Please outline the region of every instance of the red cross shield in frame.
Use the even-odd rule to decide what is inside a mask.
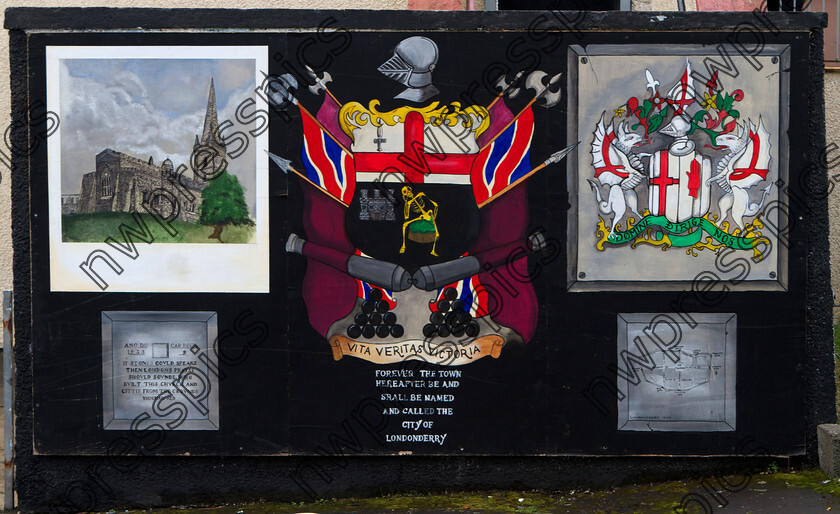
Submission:
[[[707,182],[711,175],[711,160],[693,151],[685,155],[675,155],[665,150],[654,153],[650,160],[649,167],[648,209],[653,216],[665,216],[670,222],[681,222],[691,218],[703,216],[709,211],[710,201],[710,186]]]

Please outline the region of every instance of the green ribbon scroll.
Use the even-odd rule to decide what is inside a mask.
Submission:
[[[669,233],[669,239],[674,247],[688,247],[697,244],[700,240],[704,231],[710,235],[719,242],[731,248],[742,250],[752,249],[758,238],[737,237],[722,231],[710,221],[702,217],[694,217],[682,222],[676,223],[671,222],[664,216],[645,216],[639,223],[627,231],[615,232],[608,237],[607,242],[614,244],[622,244],[633,240],[645,230],[652,227],[660,227]]]

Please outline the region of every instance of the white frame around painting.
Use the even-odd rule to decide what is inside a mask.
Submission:
[[[255,233],[251,243],[241,244],[136,242],[134,251],[122,252],[104,242],[62,242],[61,124],[48,141],[50,268],[50,291],[95,292],[250,292],[265,293],[269,291],[268,130],[255,131],[247,136],[255,152],[254,184],[255,188]],[[60,62],[65,59],[235,59],[254,60],[254,83],[258,89],[268,69],[268,46],[47,46],[47,94],[48,110],[60,112],[62,97]],[[252,97],[255,103],[248,109],[268,111],[265,98],[255,91]],[[117,231],[112,237],[123,244],[123,236]]]

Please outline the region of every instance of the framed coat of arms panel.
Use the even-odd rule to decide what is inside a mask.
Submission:
[[[732,65],[710,45],[591,45],[569,48],[569,131],[580,143],[573,153],[569,183],[571,209],[569,218],[568,283],[572,290],[681,288],[705,272],[730,269],[741,259],[746,259],[740,290],[778,290],[786,288],[786,247],[779,235],[788,221],[779,203],[779,191],[787,186],[787,136],[788,102],[782,92],[787,91],[789,51],[784,45],[766,45],[760,54]]]

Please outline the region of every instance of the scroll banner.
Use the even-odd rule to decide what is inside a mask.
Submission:
[[[751,249],[761,240],[767,239],[754,237],[738,237],[727,233],[720,229],[707,219],[702,217],[695,217],[679,223],[673,223],[664,216],[646,216],[636,225],[626,231],[613,233],[608,239],[608,243],[619,244],[629,242],[638,236],[645,230],[652,227],[659,227],[669,232],[669,239],[674,247],[687,247],[697,244],[700,240],[704,231],[716,240],[728,247],[741,250]],[[701,230],[694,230],[687,234],[682,234],[698,226]]]
[[[434,364],[452,366],[468,364],[486,356],[498,358],[504,344],[504,339],[497,335],[487,335],[470,342],[444,341],[439,343],[420,340],[383,344],[367,343],[355,341],[341,335],[334,335],[329,340],[336,361],[346,355],[355,357],[379,364],[385,364],[396,363],[408,360],[421,360]]]

